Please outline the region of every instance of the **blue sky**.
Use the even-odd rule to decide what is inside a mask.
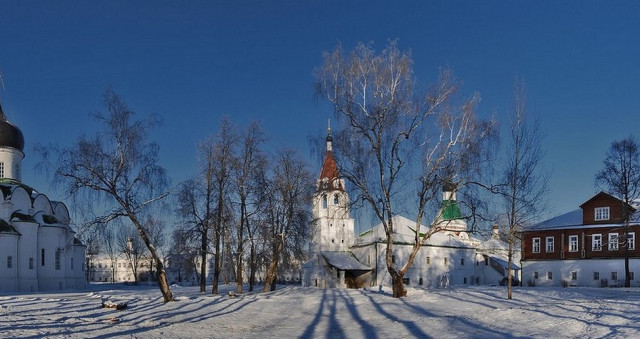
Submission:
[[[398,39],[400,48],[413,50],[416,78],[425,85],[435,80],[439,67],[449,66],[464,83],[463,93],[480,92],[482,99],[477,112],[486,118],[494,114],[506,125],[516,75],[526,82],[529,111],[540,117],[545,137],[545,167],[551,171],[550,191],[551,215],[574,209],[596,192],[594,177],[611,142],[637,132],[640,125],[638,95],[640,88],[640,4],[630,1],[400,1],[244,1],[0,1],[0,65],[5,87],[0,93],[6,116],[23,130],[26,142],[23,181],[55,198],[59,196],[43,175],[32,170],[37,160],[32,148],[36,142],[69,145],[82,133],[90,133],[97,127],[89,114],[102,109],[101,94],[107,86],[118,92],[137,113],[158,113],[165,123],[152,134],[161,147],[161,160],[175,184],[193,174],[196,165],[195,144],[217,130],[221,116],[228,115],[241,126],[252,120],[261,120],[271,139],[270,146],[293,146],[308,154],[308,136],[322,134],[332,113],[326,104],[313,102],[313,68],[321,63],[321,52],[333,49],[339,41],[349,50],[360,40],[382,49],[389,39]],[[308,158],[319,171],[320,164],[315,157]]]

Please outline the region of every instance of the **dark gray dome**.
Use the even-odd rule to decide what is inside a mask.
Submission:
[[[452,192],[456,190],[456,184],[455,184],[449,180],[446,180],[443,184],[442,191],[445,192]]]
[[[8,122],[0,104],[0,147],[11,147],[19,150],[22,152],[24,148],[24,138],[22,133],[20,129],[12,124]]]

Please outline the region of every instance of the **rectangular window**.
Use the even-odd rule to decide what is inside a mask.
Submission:
[[[410,278],[403,278],[403,284],[406,285],[410,285]]]
[[[13,267],[12,260],[12,256],[7,256],[7,268],[9,268],[9,269]]]
[[[45,266],[45,250],[43,247],[41,250],[41,266]]]
[[[554,252],[554,237],[552,236],[550,237],[546,237],[546,251],[547,253],[551,253]]]
[[[75,258],[71,257],[70,260],[70,268],[72,271],[74,267],[74,263],[73,259]]]
[[[629,272],[629,274],[630,280],[634,280],[635,279],[634,274],[634,272]]]
[[[602,235],[600,234],[593,234],[592,237],[592,250],[595,251],[601,251],[602,249]]]
[[[609,207],[596,207],[595,210],[595,221],[599,221],[608,220],[610,219],[610,211]]]
[[[61,251],[59,248],[55,253],[55,268],[56,270],[60,270],[61,268]]]
[[[569,252],[577,252],[578,250],[578,236],[576,235],[570,235],[569,238]]]
[[[539,277],[538,271],[534,271],[534,279],[538,279]]]
[[[618,250],[618,233],[609,233],[608,236],[608,249],[609,251],[613,251]]]
[[[460,261],[460,265],[463,266],[464,266],[464,262],[465,264],[464,258],[461,258]]]
[[[614,281],[618,279],[617,272],[611,272],[611,280],[615,280]]]
[[[426,263],[429,264],[431,263],[431,260],[429,256],[427,256],[426,259]]]
[[[635,250],[635,232],[629,232],[627,236],[627,245],[629,250]]]
[[[548,271],[550,272],[547,272],[547,278],[548,280],[552,280],[553,279],[552,272]]]
[[[540,238],[533,238],[532,241],[532,252],[535,253],[540,253],[540,245],[541,241]]]
[[[34,269],[34,258],[32,257],[29,258],[29,263],[28,265],[29,269]]]
[[[4,162],[0,162],[0,178],[4,178],[5,177],[4,172]]]
[[[444,259],[444,265],[448,265],[448,259],[446,256]]]
[[[571,271],[571,280],[577,280],[577,271]]]
[[[593,272],[593,280],[598,280],[600,279],[599,272]]]

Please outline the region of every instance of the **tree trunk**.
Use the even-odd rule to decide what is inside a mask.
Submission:
[[[395,273],[391,274],[392,281],[392,285],[393,297],[396,298],[405,297],[406,295],[406,290],[404,289],[403,280],[403,276],[398,272],[394,270],[393,272]]]
[[[277,267],[278,265],[280,252],[282,251],[283,245],[283,240],[277,240],[277,244],[273,247],[272,260],[271,260],[263,288],[263,292],[266,292],[275,290],[275,282]]]
[[[236,279],[237,287],[236,292],[240,294],[243,292],[243,262],[242,258],[243,254],[243,238],[244,224],[246,221],[246,203],[243,197],[241,204],[241,218],[240,223],[237,234],[238,238],[236,265],[237,265],[236,275]]]
[[[629,264],[629,238],[628,234],[630,233],[628,231],[629,225],[627,221],[626,229],[624,235],[625,233],[625,287],[631,287],[630,267]]]
[[[199,282],[200,292],[206,292],[206,274],[207,264],[208,232],[208,226],[203,226],[204,230],[201,233],[201,240],[200,257],[201,255],[200,272],[201,272]]]
[[[406,291],[403,284],[403,274],[395,268],[395,264],[393,258],[393,236],[392,231],[390,231],[387,237],[387,246],[386,253],[387,269],[391,277],[392,281],[392,289],[394,298],[398,298],[406,296]],[[388,221],[390,229],[391,230],[393,225],[392,221]]]
[[[512,272],[513,250],[513,235],[511,234],[509,235],[508,248],[508,265],[507,272],[508,276],[507,283],[508,299],[512,299]]]
[[[221,264],[220,245],[220,231],[218,227],[216,227],[215,242],[214,266],[214,272],[212,282],[212,294],[218,294],[218,285],[220,273]]]
[[[249,290],[251,293],[254,289],[254,287],[256,280],[256,262],[255,245],[251,239],[250,251],[249,266],[250,270],[249,285]]]

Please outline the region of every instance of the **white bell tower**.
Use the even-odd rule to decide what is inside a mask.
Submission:
[[[312,230],[313,238],[311,242],[310,249],[311,253],[317,253],[323,251],[348,251],[350,246],[354,244],[355,235],[354,230],[354,219],[350,218],[349,197],[345,190],[345,184],[344,179],[340,178],[338,167],[332,151],[332,139],[331,130],[329,126],[326,141],[326,152],[320,176],[317,182],[316,190],[313,200],[313,215],[315,222]]]

